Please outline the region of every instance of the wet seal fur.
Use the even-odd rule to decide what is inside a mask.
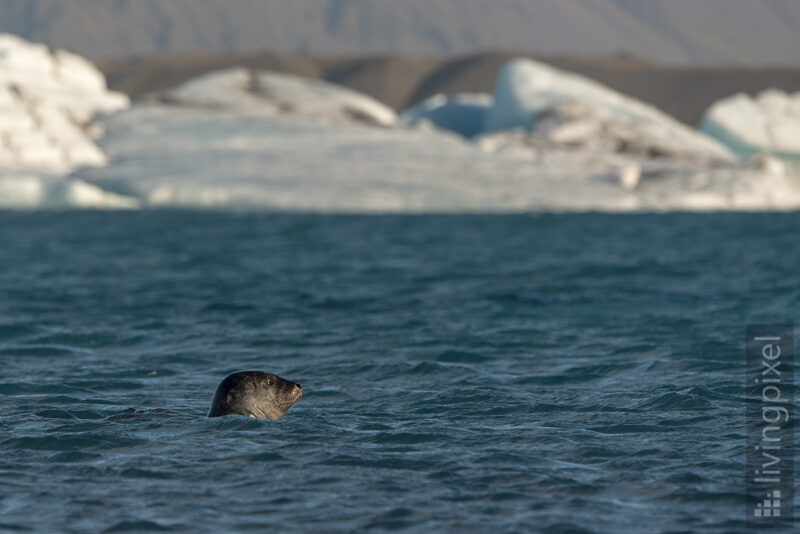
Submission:
[[[260,419],[277,420],[281,418],[291,406],[297,402],[302,396],[302,385],[297,382],[290,381],[273,374],[262,371],[241,371],[230,374],[221,381],[218,386],[212,402],[208,417],[217,417],[232,414],[238,414]]]

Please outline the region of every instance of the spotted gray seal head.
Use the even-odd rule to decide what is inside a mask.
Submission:
[[[287,380],[273,374],[262,371],[241,371],[230,374],[221,381],[216,390],[208,417],[215,417],[233,414],[238,414],[261,419],[277,420],[281,418],[287,410],[302,397],[302,387],[300,383]]]

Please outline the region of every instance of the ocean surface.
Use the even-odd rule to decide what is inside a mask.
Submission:
[[[71,532],[346,532],[362,529],[420,532],[745,532],[744,327],[755,322],[797,322],[800,305],[800,214],[343,216],[140,212],[0,213],[0,531]],[[278,422],[235,417],[205,418],[216,386],[229,371],[261,368],[304,384],[305,396]]]

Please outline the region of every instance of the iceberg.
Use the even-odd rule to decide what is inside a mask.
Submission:
[[[731,210],[800,209],[800,186],[771,158],[739,165],[714,141],[674,121],[654,109],[581,78],[530,62],[513,62],[501,70],[496,95],[462,95],[432,98],[397,118],[392,110],[365,95],[330,84],[281,74],[237,68],[206,74],[175,88],[149,95],[131,106],[125,97],[107,90],[101,74],[81,57],[0,35],[0,208],[104,208],[113,209],[174,207],[220,210],[281,210],[360,213],[463,212]],[[404,125],[431,123],[440,128],[408,127]]]
[[[82,169],[72,177],[153,208],[170,207],[221,210],[279,210],[358,213],[582,211],[796,209],[800,204],[800,190],[786,177],[765,175],[756,169],[742,169],[732,164],[713,167],[697,162],[647,158],[587,149],[524,147],[515,142],[504,144],[500,136],[516,135],[514,131],[482,137],[477,143],[440,130],[380,126],[348,115],[274,110],[272,95],[214,89],[212,81],[228,85],[230,77],[205,78],[204,94],[223,94],[231,102],[211,105],[197,94],[180,100],[151,98],[104,119],[106,134],[100,142],[110,161],[107,167]],[[326,103],[316,101],[314,109],[329,109]],[[259,111],[260,99],[264,99],[264,111]]]
[[[760,152],[780,157],[796,164],[800,164],[800,92],[791,94],[775,89],[769,89],[753,97],[740,93],[715,102],[704,114],[700,129],[728,146],[743,159],[750,158]]]
[[[92,136],[98,134],[89,128],[90,121],[97,113],[109,113],[129,106],[127,96],[106,90],[104,77],[92,64],[80,57],[65,51],[51,52],[43,45],[29,43],[14,36],[2,34],[0,38],[0,115],[3,119],[0,129],[0,163],[1,167],[48,172],[67,172],[82,165],[104,165],[104,155],[93,142]]]
[[[12,35],[0,34],[0,164],[0,206],[5,208],[20,207],[34,208],[41,204],[53,207],[63,207],[73,202],[82,207],[132,205],[130,201],[104,196],[94,186],[76,181],[59,182],[61,177],[82,166],[101,166],[107,163],[106,157],[94,142],[101,131],[93,120],[99,114],[110,113],[127,107],[129,103],[127,96],[107,90],[104,77],[91,63],[77,55],[61,50],[51,51],[42,45],[29,43]]]
[[[391,108],[367,96],[347,88],[319,80],[303,78],[293,75],[272,72],[258,71],[238,67],[210,73],[189,81],[175,89],[164,92],[157,97],[161,100],[173,104],[250,112],[269,115],[286,114],[309,118],[313,117],[334,120],[354,120],[382,126],[393,126],[398,118]]]
[[[402,112],[398,118],[399,123],[410,126],[414,126],[427,121],[440,129],[452,131],[466,138],[471,138],[484,132],[487,114],[493,103],[492,95],[481,93],[463,93],[450,96],[439,94],[430,97],[419,104]]]
[[[584,148],[630,154],[638,156],[696,160],[705,162],[733,160],[731,153],[717,141],[683,124],[652,106],[617,92],[592,80],[529,59],[515,59],[504,64],[499,70],[494,95],[494,105],[489,109],[486,120],[486,132],[490,133],[518,129],[531,133],[531,142],[539,145]]]
[[[9,173],[0,173],[0,209],[60,209],[83,208],[118,209],[134,209],[139,207],[139,202],[135,199],[105,191],[96,186],[77,179],[44,176],[39,174]]]

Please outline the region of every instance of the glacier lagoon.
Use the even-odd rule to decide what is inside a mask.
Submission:
[[[489,115],[498,97],[429,102],[418,119],[398,125],[392,111],[367,97],[317,82],[239,69],[218,72],[128,105],[122,96],[108,93],[85,61],[13,40],[0,40],[9,68],[40,60],[50,66],[30,77],[4,69],[17,88],[0,93],[0,109],[14,108],[11,133],[28,142],[30,153],[0,144],[0,207],[17,211],[0,212],[0,352],[5,370],[0,381],[0,530],[89,531],[351,531],[358,528],[518,532],[540,528],[573,532],[638,532],[644,520],[660,531],[744,532],[743,337],[746,323],[797,321],[796,211],[800,203],[796,176],[770,161],[745,165],[698,133],[592,83],[529,63],[520,64],[520,82],[500,86],[518,108],[522,129],[476,133],[476,116]],[[242,368],[262,368],[304,382],[306,394],[281,422],[268,423],[233,417],[213,422],[203,417],[220,377]],[[424,114],[439,106],[467,110],[472,140],[431,126]],[[96,101],[76,101],[78,113],[95,112],[95,121],[75,126],[66,111],[75,88],[94,87]],[[44,98],[55,86],[60,99],[55,107]],[[571,101],[576,92],[593,96],[585,102]],[[534,114],[541,120],[533,130],[524,127]],[[35,86],[46,73],[49,90]]]

